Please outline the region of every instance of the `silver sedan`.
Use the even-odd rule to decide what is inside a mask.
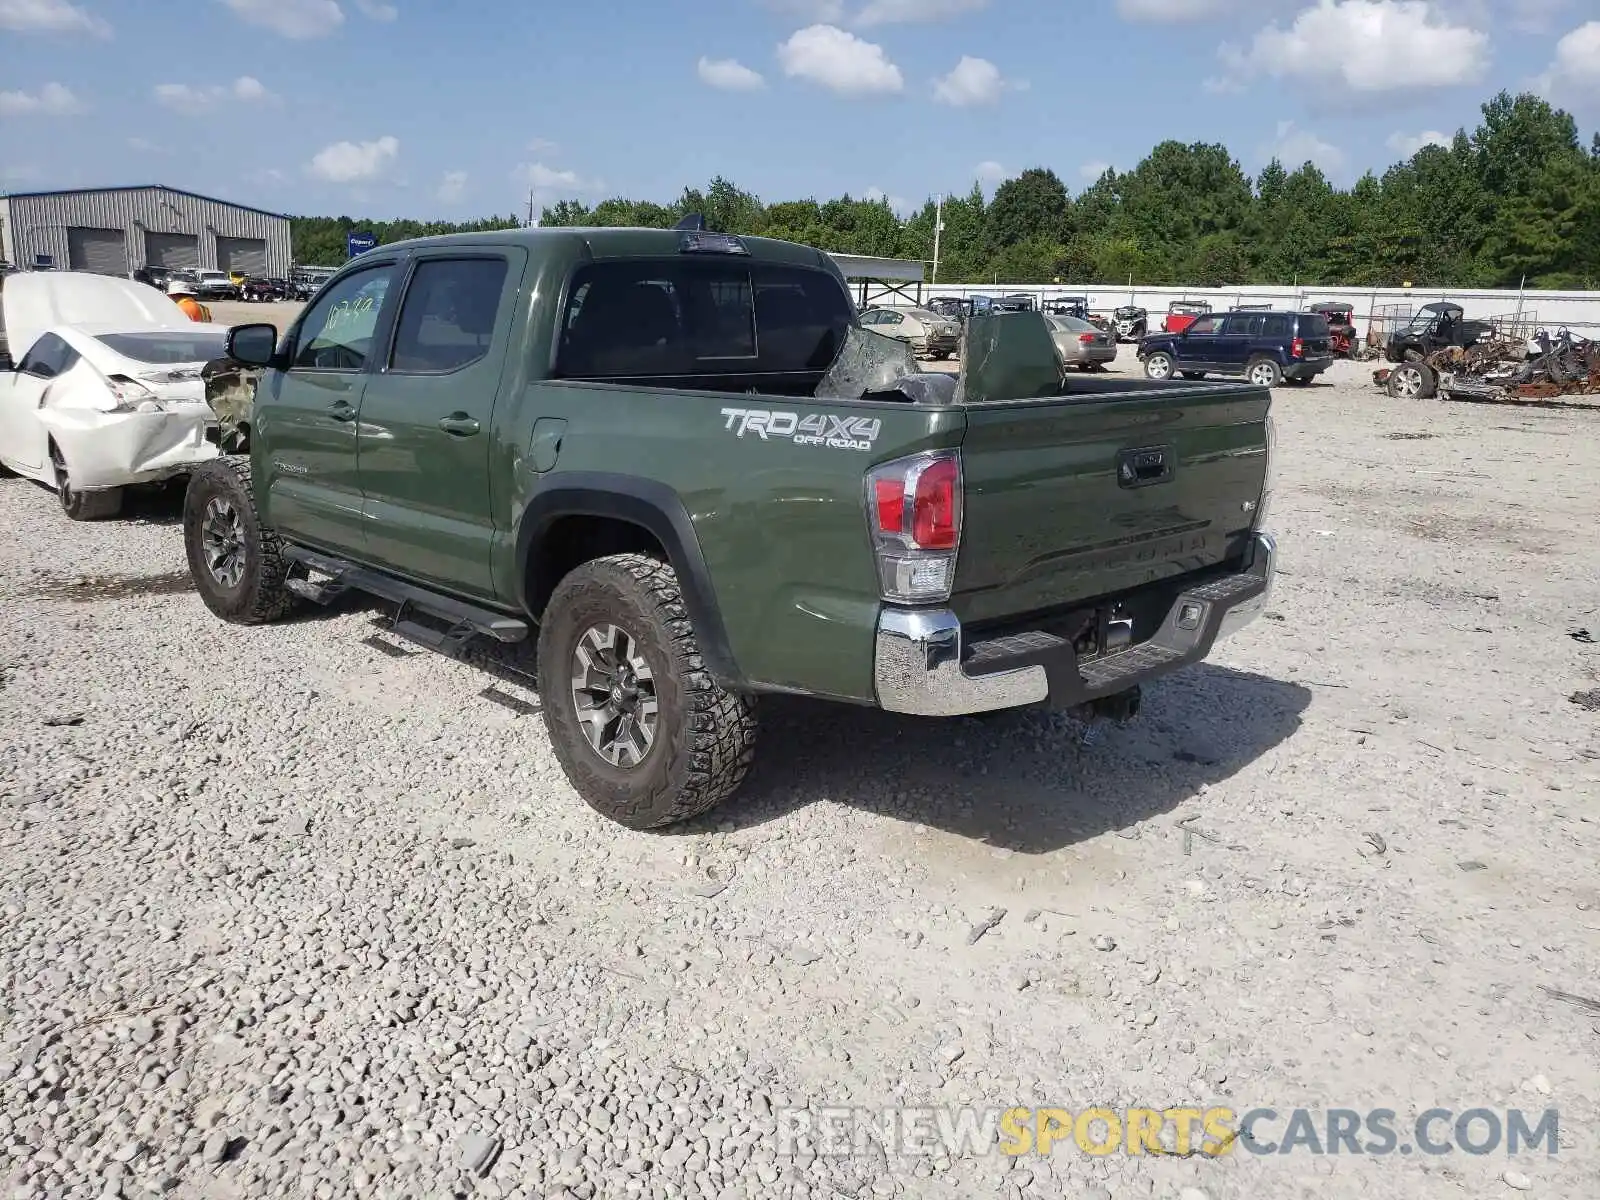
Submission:
[[[1101,369],[1105,364],[1116,360],[1119,345],[1114,337],[1087,321],[1073,316],[1053,315],[1044,317],[1051,329],[1052,337],[1065,363],[1085,371]]]

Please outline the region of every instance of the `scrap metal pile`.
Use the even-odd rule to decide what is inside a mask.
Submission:
[[[1600,341],[1575,337],[1565,328],[1554,339],[1544,330],[1533,340],[1490,334],[1469,346],[1451,346],[1375,371],[1372,379],[1392,396],[1407,399],[1441,398],[1509,403],[1533,403],[1588,396],[1600,399]]]

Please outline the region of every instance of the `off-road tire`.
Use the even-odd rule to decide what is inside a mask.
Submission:
[[[1247,362],[1245,370],[1245,378],[1252,383],[1259,382],[1254,378],[1259,372],[1263,377],[1257,385],[1270,388],[1277,387],[1283,380],[1282,368],[1272,358],[1258,357]]]
[[[80,491],[71,487],[69,474],[59,451],[52,444],[51,459],[55,477],[58,501],[63,512],[72,521],[92,521],[108,519],[119,514],[123,506],[124,491],[121,487],[91,491]]]
[[[256,625],[280,619],[291,610],[295,598],[286,585],[293,565],[284,557],[282,539],[261,523],[253,491],[250,459],[237,456],[225,456],[208,461],[191,475],[183,501],[183,525],[186,554],[197,592],[208,609],[218,617],[233,624]],[[212,499],[226,500],[237,514],[244,569],[236,585],[229,587],[214,575],[206,557],[202,532]]]
[[[738,790],[752,761],[757,728],[754,699],[724,690],[706,670],[674,569],[657,559],[641,554],[618,554],[590,560],[566,574],[551,594],[540,625],[537,660],[544,721],[556,756],[577,793],[597,812],[630,829],[648,830],[680,822],[715,807]],[[654,741],[637,766],[614,767],[591,745],[580,724],[570,682],[576,648],[588,629],[609,623],[628,633],[651,669],[658,707]]]

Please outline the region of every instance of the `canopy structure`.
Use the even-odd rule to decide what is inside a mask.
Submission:
[[[906,260],[828,252],[848,281],[859,285],[859,304],[866,306],[868,284],[876,284],[884,292],[920,305],[925,271],[921,260]]]

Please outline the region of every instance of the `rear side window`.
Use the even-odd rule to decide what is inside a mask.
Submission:
[[[26,355],[17,369],[21,372],[41,378],[53,378],[63,373],[76,364],[81,356],[69,344],[57,335],[48,333],[40,337]]]
[[[1326,338],[1330,336],[1330,329],[1325,317],[1320,314],[1304,314],[1299,317],[1299,336],[1303,338]]]
[[[1225,327],[1225,333],[1233,335],[1261,336],[1266,318],[1261,314],[1246,314],[1231,315],[1226,318]]]
[[[486,357],[494,332],[507,266],[503,258],[473,258],[453,260],[427,260],[418,264],[405,293],[398,320],[390,364],[391,371],[401,373],[440,374],[458,371]]]
[[[559,377],[599,379],[692,377],[823,372],[834,362],[853,315],[848,296],[835,278],[825,272],[788,266],[675,259],[589,263],[572,277],[555,372]]]
[[[1290,336],[1293,318],[1286,314],[1267,314],[1264,319],[1263,337],[1286,338]]]

